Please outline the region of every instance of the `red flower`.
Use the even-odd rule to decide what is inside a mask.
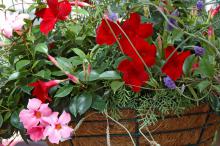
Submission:
[[[70,13],[71,11],[71,4],[66,0],[59,2],[57,1],[59,0],[47,0],[48,6],[50,7],[46,8],[45,8],[37,12],[36,15],[37,16],[43,19],[43,20],[40,25],[40,31],[46,35],[53,29],[57,21],[61,20],[65,20]]]
[[[135,48],[135,49],[132,47],[128,40],[124,36],[120,41],[120,43],[125,54],[129,56],[133,60],[140,63],[143,63],[139,56],[140,55],[147,66],[150,67],[155,64],[156,56],[156,49],[155,45],[151,45],[142,38],[141,38],[137,36],[136,37],[130,38],[130,39],[133,44]],[[136,48],[137,52],[135,50]],[[139,55],[137,53],[138,51]]]
[[[36,97],[42,101],[43,102],[45,102],[47,100],[51,101],[51,97],[49,97],[48,93],[49,89],[53,87],[58,85],[61,82],[58,80],[53,80],[46,82],[44,82],[40,80],[37,81],[29,84],[29,86],[34,87],[34,89],[32,93],[32,95]]]
[[[127,84],[131,87],[134,92],[139,92],[141,88],[142,84],[143,86],[149,78],[149,77],[145,70],[143,65],[127,59],[126,59],[122,61],[121,61],[118,67],[118,71],[122,73],[123,75],[123,79],[125,82],[125,84]]]
[[[101,23],[100,26],[97,28],[97,30],[96,30],[96,42],[97,42],[97,44],[99,44],[99,45],[104,45],[105,43],[106,45],[113,45],[116,42],[116,39],[115,36],[118,37],[120,33],[120,31],[117,25],[113,22],[106,19],[106,20],[104,18]],[[112,31],[114,32],[115,36],[113,35]],[[106,23],[107,20],[108,24]],[[112,28],[110,29],[109,26]],[[109,23],[109,26],[108,26]],[[112,31],[111,30],[112,29]]]
[[[169,76],[171,79],[175,81],[176,80],[181,77],[181,76],[183,72],[183,65],[186,58],[190,56],[190,51],[186,51],[179,53],[177,53],[177,50],[173,55],[163,67],[162,70],[162,72]],[[168,46],[165,50],[165,57],[168,58],[175,49],[173,46]]]
[[[153,25],[150,23],[143,23],[142,25],[141,20],[141,16],[139,14],[135,13],[131,13],[130,16],[130,18],[125,21],[122,26],[122,28],[129,37],[133,37],[137,35],[138,36],[142,38],[146,38],[153,35]]]

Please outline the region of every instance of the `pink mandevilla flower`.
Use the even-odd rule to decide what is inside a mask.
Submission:
[[[0,30],[3,35],[8,38],[11,38],[13,35],[13,31],[21,31],[24,24],[25,24],[24,19],[28,19],[29,17],[29,15],[27,14],[19,14],[17,13],[9,14],[7,12],[6,16],[1,18],[0,26]]]
[[[42,126],[35,126],[29,129],[27,129],[27,133],[28,133],[31,139],[32,140],[36,142],[42,140],[42,139],[44,136],[43,135],[44,131],[44,127]]]
[[[45,125],[45,121],[44,123],[43,118],[51,115],[52,111],[48,106],[48,104],[42,104],[42,101],[38,99],[34,98],[35,99],[29,99],[28,106],[27,104],[27,109],[23,109],[19,114],[20,122],[22,122],[25,128],[29,130],[34,127],[39,125],[37,124],[41,123],[43,125]],[[31,133],[33,132],[33,128],[32,130],[28,132]]]
[[[54,112],[50,117],[45,117],[44,120],[50,125],[46,126],[46,127],[44,131],[44,137],[46,138],[48,135],[48,138],[51,143],[55,143],[58,144],[61,139],[68,139],[73,131],[73,129],[72,128],[68,126],[68,124],[71,120],[71,117],[69,113],[67,113],[64,111],[60,116],[58,119],[58,112]]]

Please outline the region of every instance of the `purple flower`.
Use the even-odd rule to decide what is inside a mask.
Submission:
[[[198,10],[202,10],[204,6],[204,4],[203,0],[198,0],[196,5]]]
[[[111,11],[110,12],[109,11],[107,15],[109,20],[112,21],[117,21],[118,19],[118,14]]]
[[[205,49],[199,46],[195,46],[194,49],[196,55],[199,56],[203,56],[205,53]]]
[[[169,22],[167,28],[169,31],[172,31],[174,28],[172,25],[177,26],[177,22],[176,19],[173,18],[169,18]],[[178,10],[176,10],[171,13],[171,16],[173,16],[176,17],[179,16],[179,13]],[[170,23],[172,23],[170,24]],[[173,24],[171,25],[171,24]]]
[[[176,87],[176,85],[174,81],[168,76],[163,79],[165,86],[169,88],[170,89],[175,89]]]

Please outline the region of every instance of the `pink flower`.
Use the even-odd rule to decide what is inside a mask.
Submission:
[[[16,13],[10,14],[7,13],[5,17],[3,18],[1,18],[0,30],[3,35],[8,38],[11,38],[13,35],[13,31],[21,31],[24,24],[25,24],[24,19],[28,19],[29,17],[29,15],[25,14],[20,14]]]
[[[32,140],[36,142],[42,140],[44,131],[44,127],[42,126],[37,126],[33,127],[27,130],[27,132],[29,135],[31,139]]]
[[[48,135],[48,138],[51,143],[55,143],[58,144],[61,139],[68,139],[73,131],[73,129],[72,128],[68,126],[68,124],[71,120],[70,114],[64,111],[60,116],[58,119],[58,112],[54,112],[50,117],[45,117],[44,120],[46,122],[50,125],[46,126],[44,133],[44,134],[45,139]]]
[[[36,126],[40,123],[44,125],[45,125],[45,122],[42,120],[43,118],[48,116],[51,115],[52,111],[48,106],[48,104],[42,104],[42,101],[38,99],[34,98],[35,99],[29,99],[28,106],[27,104],[27,109],[23,109],[20,113],[19,116],[20,120],[23,124],[26,129],[30,129]],[[31,131],[28,132],[33,133],[33,128]],[[36,128],[34,129],[35,131],[36,129]]]

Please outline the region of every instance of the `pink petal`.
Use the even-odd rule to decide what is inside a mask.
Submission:
[[[34,110],[38,110],[40,107],[42,103],[42,101],[36,98],[32,98],[34,99],[29,99],[29,101],[27,107],[29,109]]]
[[[71,134],[73,131],[73,129],[68,126],[62,126],[62,129],[60,129],[60,133],[63,139],[64,138],[65,139],[70,138]]]
[[[60,113],[56,112],[53,112],[50,116],[46,117],[42,117],[42,119],[43,121],[49,123],[47,124],[55,125],[57,123],[58,119],[58,114]]]
[[[61,135],[58,131],[54,129],[54,130],[48,137],[48,138],[51,143],[55,143],[58,144],[61,139]]]
[[[48,107],[48,104],[41,104],[39,111],[41,112],[42,116],[50,116],[52,114],[52,110]]]
[[[65,112],[64,110],[63,112],[59,118],[58,123],[60,123],[62,125],[68,124],[71,120],[71,118],[70,114]]]
[[[38,141],[42,140],[43,136],[44,129],[43,126],[37,126],[35,127],[30,128],[32,129],[28,129],[27,133],[29,134],[31,139],[34,141]]]
[[[3,35],[8,38],[11,38],[13,35],[13,29],[10,24],[7,24],[7,22],[2,30]]]
[[[54,126],[47,126],[44,131],[43,136],[44,134],[44,138],[45,138],[50,135],[54,132]]]
[[[20,121],[21,122],[22,122],[25,128],[28,129],[29,129],[34,126],[37,126],[39,122],[39,120],[35,118],[34,113],[33,111],[27,110],[22,110],[19,115]]]

